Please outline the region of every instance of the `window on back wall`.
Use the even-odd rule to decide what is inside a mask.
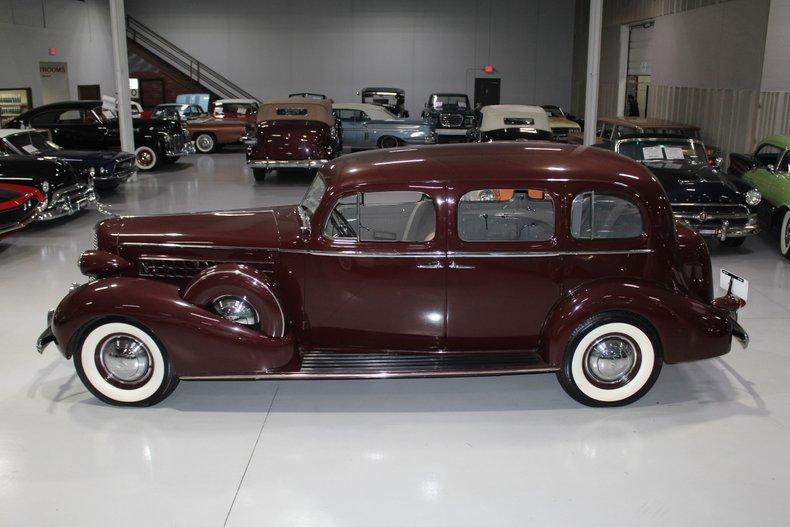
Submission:
[[[603,239],[632,238],[640,236],[644,231],[642,217],[638,207],[631,201],[615,195],[590,191],[580,194],[574,198],[571,210],[571,233],[574,238],[583,239]]]

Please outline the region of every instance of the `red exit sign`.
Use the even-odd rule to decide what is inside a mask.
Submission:
[[[48,50],[49,55],[52,56],[56,56],[57,54],[57,48],[53,47],[50,47]]]

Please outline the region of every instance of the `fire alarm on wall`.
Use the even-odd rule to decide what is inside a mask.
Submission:
[[[494,66],[490,64],[486,65],[485,65],[483,69],[485,73],[493,73],[494,71]]]
[[[57,54],[57,48],[53,47],[50,47],[48,50],[50,56],[56,56]]]

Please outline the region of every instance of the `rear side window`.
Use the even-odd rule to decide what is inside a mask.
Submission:
[[[426,242],[434,239],[436,227],[436,213],[434,203],[428,195],[415,191],[382,191],[356,194],[344,197],[337,201],[325,224],[324,231],[325,236],[336,239],[354,239],[361,242]]]
[[[639,237],[644,231],[643,220],[639,209],[634,203],[624,198],[610,194],[591,191],[577,195],[573,201],[571,211],[571,233],[574,238],[581,239],[614,239]]]
[[[499,241],[547,241],[553,237],[555,228],[553,201],[544,191],[535,189],[483,189],[469,192],[463,195],[458,205],[458,235],[461,240],[472,242]]]
[[[283,116],[305,116],[308,112],[306,108],[286,107],[276,108],[276,114]]]

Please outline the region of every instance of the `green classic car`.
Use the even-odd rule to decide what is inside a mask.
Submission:
[[[767,137],[760,142],[752,155],[734,153],[730,155],[730,172],[741,177],[760,191],[763,196],[763,205],[758,213],[761,221],[767,230],[779,227],[779,248],[784,257],[790,259],[790,169],[788,165],[790,161],[790,135],[776,135]]]

